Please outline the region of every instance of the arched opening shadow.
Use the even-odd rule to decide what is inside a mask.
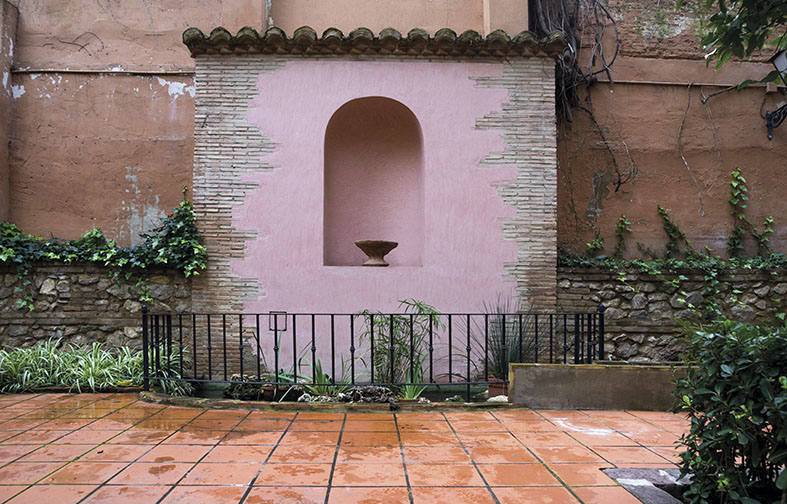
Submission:
[[[327,125],[325,136],[324,182],[324,264],[335,266],[360,266],[367,257],[353,244],[358,240],[374,239],[395,241],[400,244],[385,258],[391,265],[420,266],[422,262],[424,224],[423,183],[423,145],[420,124],[412,111],[400,102],[384,97],[364,97],[347,102],[334,113]]]

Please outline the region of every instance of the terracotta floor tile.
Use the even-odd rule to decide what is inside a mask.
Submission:
[[[221,441],[221,445],[274,445],[278,443],[282,436],[282,432],[260,432],[238,431],[234,431],[227,434]]]
[[[679,447],[660,447],[658,446],[649,448],[668,461],[672,463],[678,464],[682,462],[680,455],[684,450]]]
[[[125,430],[132,427],[134,423],[125,421],[121,421],[108,419],[101,419],[90,422],[89,425],[90,429],[97,430]],[[71,421],[77,421],[75,420],[68,420]]]
[[[645,420],[654,422],[675,421],[686,421],[686,418],[682,417],[677,414],[669,412],[653,411],[643,411],[627,410],[627,413]]]
[[[490,412],[483,411],[469,411],[465,412],[448,412],[444,413],[445,418],[450,422],[459,421],[481,422],[486,421],[494,421],[495,419]]]
[[[164,495],[170,487],[168,486],[123,486],[105,485],[97,490],[81,503],[86,504],[114,504],[137,503],[154,503]]]
[[[527,409],[514,409],[512,410],[508,410],[492,411],[490,412],[492,416],[502,421],[515,420],[515,421],[532,420],[543,420],[543,417],[533,410]]]
[[[339,432],[287,432],[283,437],[279,443],[285,445],[299,445],[303,444],[308,445],[334,445],[338,444],[339,436]]]
[[[240,431],[244,430],[257,432],[264,431],[285,431],[291,424],[290,420],[284,419],[249,419],[247,418],[239,423],[233,430]]]
[[[591,420],[590,416],[582,411],[578,410],[534,410],[537,414],[549,420],[559,419],[566,420]]]
[[[110,484],[125,485],[137,485],[141,484],[150,485],[171,485],[176,483],[193,465],[192,463],[147,463],[137,462],[132,464],[111,480]]]
[[[604,421],[604,426],[615,430],[627,436],[633,434],[657,431],[661,431],[662,429],[654,425],[647,423],[647,422],[634,419],[625,421],[621,420]]]
[[[43,478],[50,473],[65,465],[59,462],[15,462],[0,469],[0,481],[4,484],[32,484]]]
[[[0,445],[0,465],[12,461],[41,447],[41,444],[30,444],[26,445]]]
[[[620,504],[641,504],[640,500],[636,498],[622,487],[618,486],[600,487],[573,487],[572,490],[585,504],[607,504],[611,503]]]
[[[44,485],[40,484],[31,487],[27,490],[10,500],[8,504],[39,504],[43,502],[50,502],[60,504],[75,504],[96,488],[96,485]]]
[[[262,410],[260,411],[252,411],[246,418],[247,420],[268,419],[280,419],[291,420],[295,418],[297,413],[290,411],[280,411]]]
[[[470,464],[442,464],[438,465],[430,464],[407,464],[407,473],[409,480],[411,486],[441,486],[445,487],[460,486],[484,486],[484,482],[480,477],[475,467]]]
[[[263,464],[235,463],[224,463],[218,464],[200,463],[191,469],[181,483],[184,485],[220,485],[224,484],[237,485],[249,485]]]
[[[406,504],[410,502],[408,494],[407,488],[383,487],[366,488],[358,487],[332,487],[330,493],[328,503],[331,504]]]
[[[196,462],[211,450],[212,446],[200,445],[166,445],[162,444],[155,447],[139,459],[140,462],[154,462],[158,463],[181,462]]]
[[[401,450],[399,446],[341,446],[338,452],[337,463],[401,463]]]
[[[331,464],[274,464],[268,463],[263,466],[257,479],[254,485],[275,486],[285,484],[296,486],[327,486],[331,471]]]
[[[396,416],[394,413],[384,413],[362,412],[350,412],[352,413],[347,413],[346,418],[349,421],[388,421],[393,422]]]
[[[52,442],[61,437],[70,433],[72,431],[56,430],[42,430],[35,429],[23,432],[22,432],[6,439],[2,442],[5,444],[42,444]]]
[[[398,427],[401,432],[434,432],[451,433],[451,429],[449,423],[444,421],[424,421],[398,420]]]
[[[488,421],[451,421],[450,423],[454,430],[458,432],[468,432],[491,433],[505,432],[509,429],[496,420],[490,420]]]
[[[528,447],[545,446],[579,446],[579,442],[568,435],[564,432],[523,432],[519,433],[515,432],[513,434]]]
[[[637,446],[637,442],[616,432],[613,432],[601,434],[582,434],[572,432],[568,433],[580,443],[589,447],[608,446]]]
[[[204,413],[205,410],[193,408],[170,406],[156,413],[154,417],[173,419],[179,419],[190,420]]]
[[[0,423],[0,431],[24,431],[50,422],[44,419],[12,419]],[[47,429],[62,430],[68,429],[68,427],[54,427],[49,426],[41,428]],[[70,427],[74,429],[79,427]]]
[[[598,454],[608,461],[619,466],[629,463],[657,463],[666,461],[663,457],[643,447],[598,447],[594,449]]]
[[[94,428],[92,420],[86,419],[52,419],[39,426],[40,429],[63,430],[76,430],[90,424],[92,429]],[[123,430],[122,428],[114,430]]]
[[[253,487],[243,504],[323,504],[325,499],[327,488],[323,487]]]
[[[74,460],[91,448],[90,446],[78,445],[46,445],[20,459],[20,461],[29,462],[61,462]]]
[[[296,420],[338,420],[340,421],[344,419],[344,413],[317,412],[302,411],[297,413]]]
[[[491,504],[495,502],[488,489],[484,488],[439,488],[417,487],[412,489],[413,499],[414,504],[437,504],[441,503],[462,504]]]
[[[678,441],[680,436],[672,432],[660,431],[650,431],[652,432],[636,433],[630,434],[630,438],[636,442],[648,446],[667,446],[672,447]]]
[[[588,449],[580,446],[575,447],[532,447],[533,453],[547,463],[556,462],[597,463],[605,463],[604,459],[595,454]]]
[[[104,483],[125,467],[126,463],[122,462],[87,462],[77,461],[66,465],[42,481],[42,483],[51,484],[99,484]]]
[[[97,447],[80,457],[80,461],[95,461],[118,462],[130,462],[135,460],[151,448],[151,445],[133,445],[111,444],[106,444]]]
[[[658,425],[661,428],[667,431],[671,432],[680,436],[681,434],[688,433],[690,429],[690,423],[680,422],[659,422]]]
[[[178,485],[167,496],[162,502],[164,504],[222,504],[235,503],[239,502],[246,490],[246,487],[221,486],[184,486]]]
[[[54,441],[55,444],[87,444],[96,445],[107,441],[118,434],[120,434],[120,431],[100,430],[93,430],[89,428],[84,428],[73,432]]]
[[[399,435],[395,432],[344,432],[341,439],[341,446],[399,446]]]
[[[473,460],[478,463],[535,463],[539,461],[524,447],[514,448],[504,448],[474,447],[470,446],[468,450]]]
[[[357,431],[364,432],[396,432],[396,424],[392,421],[383,421],[379,420],[375,421],[353,420],[347,419],[344,424],[344,431],[346,432],[350,431],[353,432]]]
[[[140,422],[135,425],[135,429],[153,429],[171,431],[175,431],[188,425],[188,421],[180,419],[160,419],[155,417],[155,416]]]
[[[403,411],[405,412],[400,412],[395,415],[398,421],[405,420],[416,422],[435,421],[440,421],[445,422],[446,420],[442,413],[435,411],[420,412],[416,411]]]
[[[510,431],[514,433],[529,432],[554,432],[562,429],[551,422],[541,419],[543,420],[501,420],[501,423]]]
[[[426,446],[404,446],[402,449],[405,456],[405,463],[409,465],[421,463],[435,464],[444,463],[471,463],[471,460],[463,448],[456,446],[442,446],[437,448]]]
[[[517,448],[522,446],[519,440],[509,433],[485,433],[463,432],[456,435],[465,446],[476,446],[508,448]]]
[[[295,420],[289,426],[288,430],[293,432],[298,431],[334,432],[342,430],[343,420]]]
[[[239,424],[240,420],[235,418],[225,419],[207,418],[199,417],[189,423],[188,428],[191,429],[200,429],[220,431],[228,431],[233,429]]]
[[[559,486],[560,482],[541,464],[478,464],[479,469],[490,486]]]
[[[554,487],[520,487],[518,488],[494,488],[492,489],[501,504],[578,504],[579,502],[569,491],[564,488]],[[617,504],[617,501],[608,501],[603,504]]]
[[[87,409],[77,409],[66,413],[62,415],[62,418],[70,418],[74,419],[78,418],[87,419],[97,419],[105,416],[113,412],[113,409],[86,408]]]
[[[406,486],[403,464],[402,463],[378,464],[369,463],[361,464],[336,464],[332,484],[336,486]]]
[[[162,431],[143,429],[135,430],[133,428],[120,434],[109,441],[112,444],[158,444],[171,435],[171,432],[167,431]]]
[[[402,446],[459,446],[459,442],[453,433],[431,432],[400,432]]]
[[[225,420],[234,419],[239,422],[250,415],[250,411],[244,410],[218,409],[206,409],[199,417],[200,420],[214,419]]]
[[[28,485],[8,485],[2,484],[0,487],[0,502],[4,502],[8,499],[22,491],[26,489]]]
[[[236,446],[225,445],[214,447],[206,457],[201,462],[220,463],[230,462],[245,463],[252,463],[261,464],[265,462],[273,448],[271,445],[253,446]]]
[[[228,435],[228,431],[222,431],[198,429],[183,430],[176,432],[169,437],[162,441],[162,444],[189,444],[212,445],[217,444]]]
[[[552,463],[547,466],[565,483],[570,486],[579,485],[614,485],[615,481],[605,474],[601,469],[610,467],[610,464],[568,464]]]
[[[269,460],[269,463],[333,463],[336,452],[336,446],[320,446],[316,445],[310,446],[286,445],[279,445],[274,450]]]

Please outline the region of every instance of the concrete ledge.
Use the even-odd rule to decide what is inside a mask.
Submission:
[[[564,364],[521,364],[511,363],[509,374],[509,396],[511,402],[533,408],[558,409],[603,409],[668,410],[674,405],[673,381],[676,377],[685,375],[685,368],[679,365],[653,364],[603,363],[574,365]]]

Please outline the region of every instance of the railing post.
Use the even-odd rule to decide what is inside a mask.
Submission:
[[[145,391],[149,391],[150,382],[149,378],[148,333],[148,309],[146,305],[142,305],[142,328],[143,370],[143,388]]]
[[[605,313],[606,307],[601,303],[598,308],[598,344],[599,360],[605,360],[605,343],[604,339],[605,331]]]
[[[580,323],[581,315],[578,313],[576,313],[574,319],[574,364],[581,364],[580,358],[581,347],[580,338]]]

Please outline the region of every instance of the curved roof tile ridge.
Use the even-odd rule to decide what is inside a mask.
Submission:
[[[415,27],[404,36],[394,28],[385,28],[377,35],[367,28],[357,28],[346,35],[336,28],[327,28],[320,37],[310,26],[301,26],[290,37],[279,27],[271,27],[261,34],[251,27],[242,27],[235,36],[223,27],[214,28],[208,36],[197,28],[187,28],[183,34],[183,42],[191,52],[192,57],[209,54],[300,54],[323,55],[389,55],[439,57],[558,57],[566,47],[565,36],[558,31],[540,39],[528,30],[511,37],[504,30],[495,30],[483,38],[477,31],[468,30],[458,35],[449,28],[440,29],[432,36],[425,30]]]

